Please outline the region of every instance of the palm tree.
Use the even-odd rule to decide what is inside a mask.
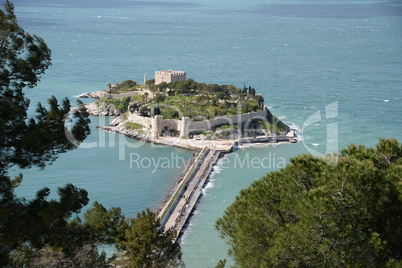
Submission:
[[[143,100],[146,104],[147,103],[149,94],[148,92],[145,92],[143,96]]]

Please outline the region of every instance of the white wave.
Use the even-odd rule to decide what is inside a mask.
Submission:
[[[213,166],[213,171],[211,172],[211,176],[215,174],[217,174],[222,173],[220,172],[224,169],[220,166],[220,162],[217,163],[217,164]]]
[[[252,148],[256,148],[273,147],[279,146],[284,144],[288,144],[291,142],[287,142],[271,143],[264,142],[260,143],[246,143],[242,145],[237,147],[237,148],[242,150],[245,149]]]
[[[312,143],[313,146],[319,146],[319,144],[317,143]]]
[[[211,189],[215,186],[214,184],[214,180],[209,180],[209,182],[201,189],[203,190],[201,190],[204,195],[206,195],[209,189]]]
[[[183,245],[186,243],[186,238],[187,240],[188,235],[192,233],[192,228],[193,226],[192,221],[189,221],[187,228],[186,226],[186,231],[184,232],[180,238],[180,244]]]
[[[301,127],[296,124],[292,122],[283,122],[290,127],[290,128],[296,132],[300,132],[301,131]]]
[[[285,124],[289,126],[291,130],[293,130],[298,141],[302,141],[303,139],[303,135],[299,135],[303,132],[302,131],[300,126],[292,122],[284,122]]]
[[[133,18],[129,17],[126,17],[118,16],[114,16],[116,17],[112,17],[112,19],[118,19],[125,20],[129,20]]]
[[[384,100],[384,102],[389,102],[391,100]]]
[[[72,96],[75,98],[79,98],[79,96],[87,94],[89,92],[83,92],[83,93],[76,95]]]

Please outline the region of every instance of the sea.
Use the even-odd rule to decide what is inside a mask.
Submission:
[[[15,10],[20,25],[28,32],[43,38],[52,51],[52,66],[46,71],[37,87],[24,91],[31,102],[29,113],[33,115],[37,102],[45,103],[53,95],[60,99],[68,97],[75,106],[75,99],[82,93],[106,89],[108,83],[116,83],[130,79],[143,84],[145,73],[151,80],[156,70],[178,70],[187,72],[187,77],[199,82],[234,85],[239,88],[250,86],[263,96],[266,104],[272,113],[296,130],[299,142],[295,144],[261,144],[240,147],[233,153],[225,156],[215,168],[181,241],[183,259],[187,267],[214,267],[220,259],[226,259],[229,266],[235,262],[227,253],[229,247],[215,228],[215,222],[235,199],[241,190],[268,173],[282,168],[296,155],[308,153],[318,156],[337,151],[353,143],[374,147],[382,136],[402,140],[402,0],[379,1],[371,0],[348,1],[342,0],[255,0],[251,1],[235,0],[158,0],[14,0]],[[107,125],[112,118],[104,117],[91,117],[91,134],[78,149],[62,154],[55,162],[44,169],[34,168],[23,170],[24,180],[16,192],[27,199],[33,198],[38,190],[45,186],[51,189],[51,198],[57,198],[57,188],[69,183],[88,190],[91,201],[98,201],[106,207],[121,207],[125,217],[135,217],[138,212],[147,208],[157,209],[175,185],[193,151],[145,143],[95,129],[96,125]],[[15,168],[12,173],[21,172]]]

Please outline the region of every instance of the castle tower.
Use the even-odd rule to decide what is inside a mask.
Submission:
[[[180,137],[183,138],[188,138],[189,136],[189,132],[191,121],[189,117],[182,117],[182,119],[180,131]]]
[[[155,85],[157,85],[163,82],[169,83],[179,81],[185,81],[186,79],[186,72],[182,71],[166,70],[164,71],[155,71]]]
[[[163,129],[163,116],[161,115],[155,115],[153,119],[152,129],[152,133],[157,139],[161,133]]]
[[[146,74],[144,74],[144,81],[143,85],[145,86],[146,82],[148,79],[148,75]]]

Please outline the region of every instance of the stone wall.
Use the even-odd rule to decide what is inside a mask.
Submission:
[[[153,124],[153,119],[151,118],[141,116],[134,114],[129,114],[128,119],[131,122],[136,123],[142,125],[147,128],[151,129]]]
[[[182,121],[181,120],[171,119],[164,119],[163,122],[163,127],[168,127],[170,129],[180,130],[181,125]]]
[[[188,133],[208,130],[216,126],[227,124],[231,125],[236,124],[240,124],[245,123],[254,119],[260,118],[266,120],[267,112],[265,108],[264,110],[260,111],[247,113],[243,114],[226,116],[217,117],[210,120],[196,121],[190,121],[186,126],[187,129],[188,127]]]
[[[201,131],[209,130],[214,127],[225,124],[229,124],[229,125],[246,123],[254,119],[260,118],[266,121],[267,111],[266,107],[264,110],[256,112],[252,112],[244,114],[225,116],[217,117],[210,120],[194,121],[186,117],[183,117],[182,120],[170,119],[163,119],[164,116],[158,115],[153,118],[143,117],[138,115],[132,114],[128,115],[128,119],[132,122],[140,124],[148,128],[152,129],[152,133],[156,136],[160,135],[166,126],[170,130],[174,129],[180,131],[180,137],[188,137],[190,133],[203,132]]]

